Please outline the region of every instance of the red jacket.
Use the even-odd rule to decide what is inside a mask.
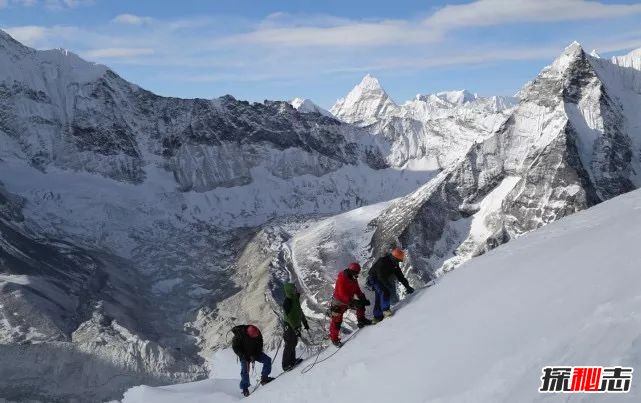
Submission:
[[[339,301],[345,304],[349,304],[355,296],[360,297],[364,295],[359,285],[357,280],[348,275],[345,271],[341,271],[338,276],[335,287],[333,296],[335,300]]]

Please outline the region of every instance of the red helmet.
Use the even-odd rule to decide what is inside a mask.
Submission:
[[[361,267],[359,263],[357,262],[353,262],[349,264],[348,269],[349,270],[355,273],[360,273],[361,269]]]
[[[246,330],[247,335],[252,338],[255,338],[259,336],[260,335],[260,331],[259,330],[256,326],[252,325],[249,325]]]

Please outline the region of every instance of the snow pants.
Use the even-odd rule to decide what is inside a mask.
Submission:
[[[286,325],[283,335],[284,341],[284,346],[282,360],[282,364],[283,370],[294,365],[296,361],[296,347],[298,343],[298,337],[295,330],[290,327],[292,326]]]
[[[374,290],[375,294],[375,300],[374,304],[373,313],[374,318],[378,320],[382,320],[384,316],[383,311],[390,309],[391,303],[391,293],[387,287],[379,282],[378,280],[372,277],[368,277],[367,284]]]
[[[344,313],[350,308],[346,305],[333,304],[331,310],[332,313],[330,327],[329,331],[330,335],[330,339],[333,341],[339,341],[340,339],[339,335]],[[357,320],[361,321],[365,319],[365,307],[356,308],[356,312]]]
[[[246,360],[241,360],[241,375],[240,388],[243,390],[249,388],[250,384],[249,375],[249,370],[250,362]],[[271,367],[272,361],[270,357],[263,352],[257,359],[262,365],[261,377],[267,377],[271,372]]]

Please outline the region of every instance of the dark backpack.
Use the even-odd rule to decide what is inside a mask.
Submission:
[[[246,331],[246,325],[239,325],[234,327],[230,330],[233,334],[232,343],[231,341],[232,349],[235,354],[242,358],[244,355],[243,346],[243,342],[245,337]]]

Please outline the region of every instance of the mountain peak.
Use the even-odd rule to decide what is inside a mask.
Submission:
[[[382,86],[377,78],[368,73],[363,78],[357,87],[359,88],[373,90],[383,90]]]
[[[382,87],[378,79],[367,73],[358,85],[353,88],[346,97],[338,100],[331,110],[332,114],[343,121],[360,125],[367,125],[373,123],[378,116],[393,113],[398,107],[391,99]]]
[[[319,113],[326,116],[333,117],[331,113],[323,108],[319,106],[312,101],[308,99],[296,97],[289,102],[292,107],[302,113]]]
[[[583,50],[582,45],[576,40],[571,43],[565,48],[565,51],[572,51]]]
[[[471,102],[477,99],[479,96],[464,89],[463,90],[447,91],[439,92],[434,94],[439,98],[452,104],[457,105],[462,105],[466,103]]]
[[[583,54],[584,54],[584,50],[580,43],[574,40],[571,44],[566,47],[562,53],[561,58],[564,56],[572,58],[575,58]]]
[[[551,66],[547,66],[546,69],[552,72],[560,73],[564,71],[573,63],[577,60],[581,58],[585,53],[582,47],[579,42],[574,41],[566,47],[558,58],[553,62]]]

